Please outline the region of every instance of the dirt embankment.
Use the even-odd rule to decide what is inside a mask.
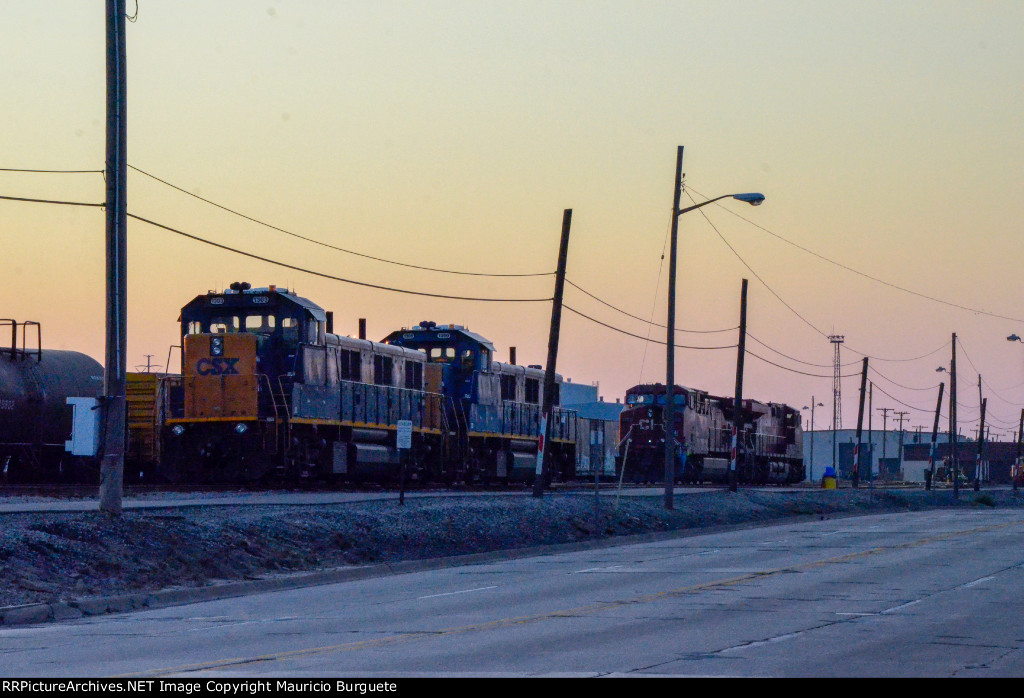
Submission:
[[[199,587],[219,581],[255,579],[275,574],[476,553],[664,531],[771,521],[794,516],[828,517],[840,514],[910,510],[940,507],[1021,506],[1013,492],[962,492],[958,502],[949,491],[863,490],[795,490],[722,492],[676,495],[674,511],[664,510],[661,497],[621,497],[603,494],[596,506],[593,494],[550,494],[542,498],[499,496],[411,499],[399,508],[395,500],[311,506],[232,506],[130,510],[118,519],[98,513],[36,513],[0,514],[0,607],[36,603],[54,603],[180,587]]]

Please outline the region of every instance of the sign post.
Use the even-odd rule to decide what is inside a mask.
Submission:
[[[396,445],[399,452],[401,466],[400,477],[400,485],[399,504],[404,506],[404,499],[407,465],[408,453],[412,446],[412,420],[399,420],[397,423]]]

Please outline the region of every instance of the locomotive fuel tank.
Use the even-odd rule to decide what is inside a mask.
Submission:
[[[82,353],[62,350],[16,351],[0,351],[0,469],[3,479],[9,482],[51,480],[60,472],[65,442],[71,433],[73,409],[67,402],[68,397],[99,397],[103,384],[103,368],[97,361]]]

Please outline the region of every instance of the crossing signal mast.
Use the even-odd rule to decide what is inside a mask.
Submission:
[[[834,370],[833,393],[834,398],[833,413],[833,466],[835,469],[837,479],[839,474],[837,438],[837,433],[841,426],[841,390],[840,367],[840,346],[844,341],[845,337],[841,335],[830,335],[829,340],[834,346]]]

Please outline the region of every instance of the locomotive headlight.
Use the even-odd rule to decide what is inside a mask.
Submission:
[[[243,423],[239,423],[235,425],[234,430],[239,434],[244,434],[248,430],[248,426]]]
[[[174,435],[179,436],[186,430],[182,424],[177,424],[172,427],[171,431]]]
[[[222,356],[224,351],[224,341],[223,337],[217,336],[213,336],[210,340],[210,356]]]

